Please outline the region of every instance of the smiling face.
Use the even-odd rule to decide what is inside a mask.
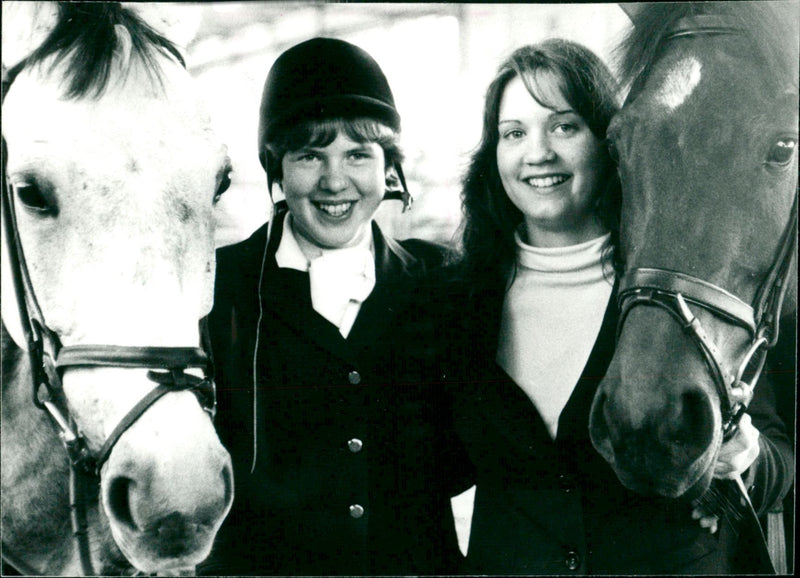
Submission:
[[[602,141],[593,134],[584,119],[574,111],[561,94],[555,78],[551,75],[538,75],[537,80],[539,90],[546,95],[553,108],[542,106],[532,96],[519,76],[510,80],[504,91],[500,105],[498,124],[497,167],[505,191],[511,201],[523,214],[528,243],[539,246],[568,246],[598,237],[605,232],[593,211],[593,203],[605,179],[606,165]]]
[[[329,145],[322,147],[308,146],[286,153],[282,160],[282,186],[288,206],[294,218],[294,226],[302,246],[304,241],[320,248],[332,249],[353,246],[363,239],[370,231],[370,223],[384,196],[387,178],[383,148],[376,142],[356,142],[340,132]]]

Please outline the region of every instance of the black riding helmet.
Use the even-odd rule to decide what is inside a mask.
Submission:
[[[329,38],[313,38],[289,49],[280,55],[271,68],[264,86],[260,108],[258,139],[258,152],[260,161],[267,174],[270,191],[280,161],[269,152],[266,146],[276,131],[299,120],[367,117],[376,119],[395,131],[400,132],[400,119],[388,81],[376,61],[363,49],[342,40]],[[387,193],[386,198],[401,198],[407,208],[411,200],[400,164],[396,162],[394,166],[402,187],[402,193]]]

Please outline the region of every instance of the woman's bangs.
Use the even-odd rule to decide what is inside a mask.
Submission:
[[[344,134],[351,140],[358,143],[375,142],[381,142],[394,133],[392,130],[381,123],[369,118],[356,118],[352,119],[338,118],[332,118],[305,122],[298,126],[295,130],[291,131],[289,150],[306,146],[323,148],[331,144],[339,134]]]
[[[382,142],[391,137],[394,133],[389,127],[371,118],[358,118],[347,121],[340,121],[341,127],[349,138],[354,141],[359,143],[372,142]]]
[[[339,124],[337,120],[333,119],[323,119],[304,123],[299,127],[298,136],[298,148],[306,146],[322,148],[326,147],[332,143],[336,138],[339,132]]]
[[[522,80],[531,96],[539,105],[552,110],[559,110],[561,107],[560,101],[566,101],[571,107],[575,108],[573,96],[568,84],[562,75],[546,67],[540,67],[533,70],[528,71],[522,74]]]

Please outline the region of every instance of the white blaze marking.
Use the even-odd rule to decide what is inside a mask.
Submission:
[[[701,80],[701,72],[702,66],[700,62],[694,58],[690,57],[682,60],[669,72],[661,89],[658,100],[672,111],[682,104],[692,93]]]

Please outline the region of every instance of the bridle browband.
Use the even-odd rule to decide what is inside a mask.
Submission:
[[[634,268],[624,273],[620,281],[618,297],[620,312],[618,335],[630,310],[637,305],[657,306],[666,311],[682,325],[701,351],[711,373],[720,398],[724,439],[730,438],[736,430],[740,419],[752,399],[753,391],[763,369],[767,352],[777,343],[782,306],[788,287],[792,261],[796,256],[798,202],[796,189],[790,215],[769,271],[756,293],[751,306],[724,289],[706,281],[684,273],[657,268]],[[731,372],[720,357],[719,350],[691,309],[690,305],[702,308],[732,324],[747,330],[750,336],[750,344],[735,372]],[[742,30],[732,25],[726,17],[717,15],[695,15],[679,19],[666,35],[666,40],[699,35],[716,35],[743,34]],[[641,87],[641,77],[634,84],[634,88]],[[628,97],[629,102],[636,91],[632,89]],[[750,373],[749,381],[745,381],[745,375]]]
[[[7,236],[3,241],[6,245],[15,299],[27,347],[32,379],[32,398],[35,406],[45,411],[58,433],[70,461],[70,495],[71,525],[84,575],[95,575],[91,559],[86,516],[88,484],[94,483],[119,438],[159,399],[170,392],[191,391],[198,397],[202,407],[213,421],[216,410],[216,393],[213,378],[213,364],[209,354],[210,344],[206,323],[201,323],[202,347],[150,347],[92,344],[62,346],[58,335],[47,327],[30,278],[17,226],[13,195],[7,179],[7,145],[2,138],[2,217]],[[157,385],[127,412],[97,452],[92,452],[69,411],[62,385],[63,371],[77,367],[147,368],[147,377]],[[23,61],[9,70],[3,69],[2,101],[16,76],[27,63]],[[26,564],[3,543],[3,558],[13,566],[23,569]],[[203,377],[186,373],[186,369],[201,369]]]

